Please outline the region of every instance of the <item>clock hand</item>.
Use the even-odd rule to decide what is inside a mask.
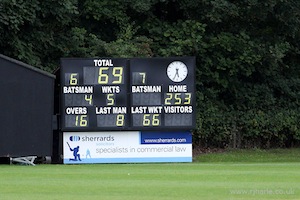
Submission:
[[[173,79],[175,79],[176,75],[178,78],[179,76],[178,70],[180,69],[176,68],[176,72]]]

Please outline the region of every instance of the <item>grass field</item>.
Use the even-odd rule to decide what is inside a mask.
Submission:
[[[188,200],[211,199],[224,200],[231,199],[235,200],[240,199],[300,199],[300,162],[296,159],[292,159],[299,150],[277,150],[275,151],[233,151],[224,153],[204,155],[197,158],[195,162],[191,163],[171,163],[149,164],[105,164],[83,165],[40,165],[32,166],[10,165],[0,165],[0,200],[30,200],[34,199],[53,200],[88,200],[92,199],[111,200]],[[228,160],[220,160],[219,156],[223,157],[228,157]],[[286,159],[277,160],[277,156],[286,157]],[[251,159],[247,159],[247,156],[254,155]],[[269,158],[274,154],[279,155],[273,157],[274,159]]]

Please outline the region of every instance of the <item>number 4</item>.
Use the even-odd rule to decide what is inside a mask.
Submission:
[[[93,95],[92,94],[88,95],[86,93],[85,98],[85,100],[91,105],[92,105],[92,101]]]

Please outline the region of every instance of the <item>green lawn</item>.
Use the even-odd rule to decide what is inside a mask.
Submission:
[[[9,165],[0,165],[0,199],[3,200],[30,200],[34,199],[53,200],[88,200],[92,199],[111,200],[192,200],[206,199],[223,200],[254,199],[300,199],[300,162],[285,160],[279,162],[271,160],[267,161],[255,161],[255,159],[246,162],[239,156],[234,156],[231,154],[240,154],[236,152],[222,153],[231,155],[231,161],[220,161],[215,159],[220,155],[211,154],[198,157],[197,162],[189,163],[132,164],[106,164],[84,165],[41,165],[31,166]],[[278,153],[288,157],[287,154],[293,155],[292,151],[284,152],[278,149]],[[268,152],[261,152],[259,158],[274,153]],[[254,153],[244,151],[242,155]]]

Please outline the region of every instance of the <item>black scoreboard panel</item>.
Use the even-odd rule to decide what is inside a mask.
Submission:
[[[151,129],[192,129],[195,125],[195,116],[194,75],[195,58],[186,57],[184,58],[138,58],[130,60],[130,95],[131,128],[136,129],[144,130]]]
[[[61,127],[63,131],[87,131],[110,130],[153,130],[176,129],[187,130],[195,128],[195,89],[194,85],[195,57],[177,57],[175,58],[139,58],[125,59],[105,58],[83,59],[61,59],[61,78],[62,98],[61,105]]]
[[[125,129],[128,125],[128,111],[127,92],[128,72],[127,59],[115,59],[111,58],[107,59],[103,58],[104,59],[61,59],[62,104],[61,109],[62,114],[61,118],[62,124],[62,130],[89,130],[93,131],[110,129],[114,130]]]

